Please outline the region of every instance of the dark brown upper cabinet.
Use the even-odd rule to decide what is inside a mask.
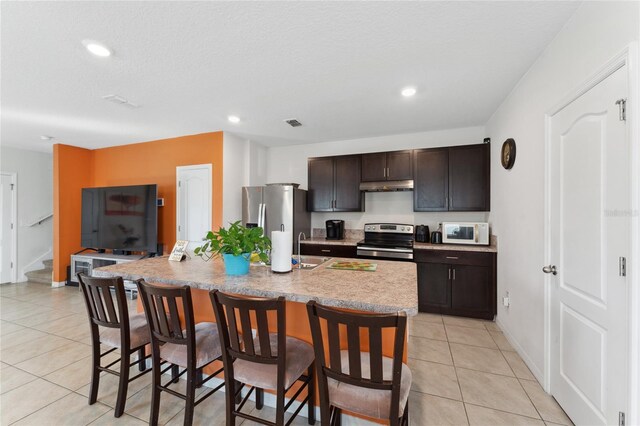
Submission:
[[[412,167],[413,167],[412,154],[413,150],[400,151],[376,153],[362,154],[362,167],[361,182],[393,180],[407,180],[413,178]]]
[[[414,152],[414,211],[448,211],[448,170],[449,166],[448,157],[449,152],[447,148],[420,149]]]
[[[490,211],[490,144],[485,144],[449,147],[449,211]]]
[[[415,150],[414,155],[414,211],[490,211],[490,164],[489,160],[490,144],[478,144],[443,148]]]
[[[359,189],[361,170],[361,155],[349,155],[328,157],[308,158],[308,210],[314,212],[359,212],[364,211],[364,194]]]

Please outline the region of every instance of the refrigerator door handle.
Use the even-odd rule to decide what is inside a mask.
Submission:
[[[262,209],[263,205],[261,202],[259,205],[258,212],[258,216],[257,225],[258,227],[262,227]]]
[[[261,205],[261,214],[260,212],[261,225],[260,225],[263,229],[263,234],[267,235],[266,234],[266,230],[265,228],[266,224],[265,222],[266,210],[266,205],[267,204],[263,203]]]

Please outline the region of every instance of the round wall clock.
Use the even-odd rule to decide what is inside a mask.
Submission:
[[[509,138],[503,143],[501,153],[501,162],[503,167],[508,170],[512,168],[515,162],[516,154],[516,148],[515,139]]]

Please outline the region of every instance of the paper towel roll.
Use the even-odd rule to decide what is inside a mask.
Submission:
[[[291,231],[272,231],[271,236],[272,247],[271,252],[271,270],[275,272],[288,272],[292,270],[291,260],[292,254],[292,248],[293,240]]]

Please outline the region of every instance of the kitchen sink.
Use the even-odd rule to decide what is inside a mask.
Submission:
[[[332,258],[327,257],[314,256],[300,256],[300,263],[293,268],[308,270],[314,269]],[[294,258],[298,259],[294,255]]]

